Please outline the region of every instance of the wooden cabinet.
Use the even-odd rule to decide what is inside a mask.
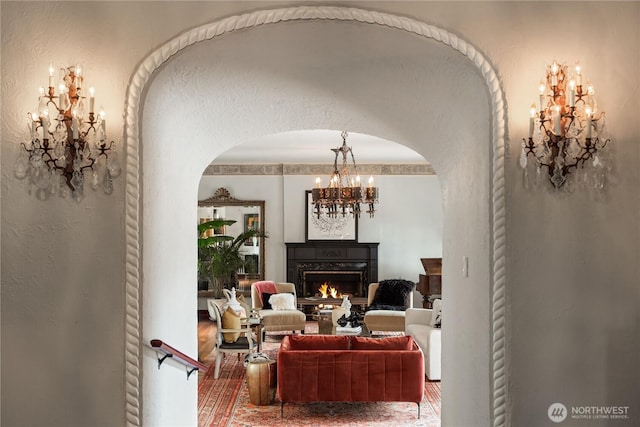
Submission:
[[[423,296],[423,308],[431,308],[432,302],[434,299],[441,298],[442,288],[442,258],[421,258],[421,262],[425,271],[425,274],[420,274],[417,289]]]

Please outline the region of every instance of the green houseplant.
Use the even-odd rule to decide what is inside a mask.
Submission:
[[[255,229],[248,229],[235,237],[222,234],[216,234],[210,235],[209,230],[217,230],[238,222],[234,220],[215,219],[198,225],[198,267],[199,279],[209,280],[209,290],[213,291],[213,298],[223,298],[222,289],[237,286],[237,270],[246,265],[240,250],[245,241],[257,237],[267,237],[262,231]]]

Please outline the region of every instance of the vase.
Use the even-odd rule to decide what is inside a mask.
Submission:
[[[246,381],[249,392],[249,399],[252,404],[262,406],[269,405],[274,401],[277,383],[277,365],[275,360],[260,360],[256,361],[251,361],[247,364],[246,373]]]

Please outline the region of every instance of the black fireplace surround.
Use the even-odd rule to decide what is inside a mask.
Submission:
[[[360,297],[366,297],[369,283],[378,281],[378,243],[359,243],[352,241],[309,241],[305,243],[286,243],[287,251],[287,282],[295,283],[297,296],[306,297],[314,296],[323,283],[327,283],[338,288],[341,293],[348,293]]]

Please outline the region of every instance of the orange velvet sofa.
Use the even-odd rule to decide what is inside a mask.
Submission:
[[[423,399],[425,382],[423,354],[411,336],[405,336],[382,338],[368,338],[353,336],[309,335],[290,335],[283,338],[277,359],[278,396],[281,402],[281,417],[284,412],[284,404],[288,402],[380,402],[384,401],[407,402],[415,402],[418,406],[418,419],[420,415],[420,403]]]

